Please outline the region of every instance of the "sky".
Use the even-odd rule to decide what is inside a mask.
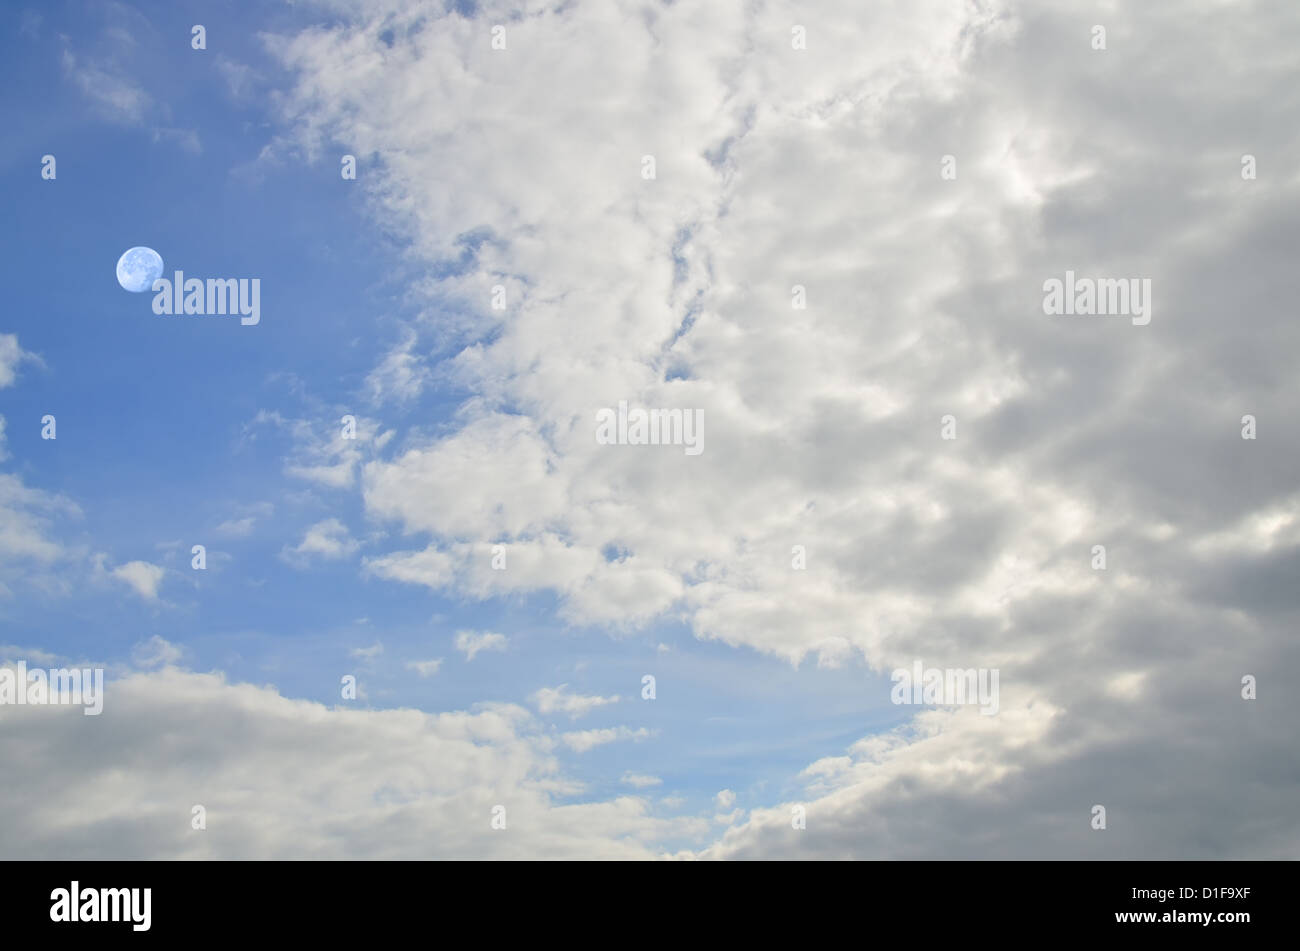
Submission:
[[[1293,62],[1300,12],[1292,3],[1160,4],[981,2],[356,2],[8,5],[1,37],[6,301],[0,344],[0,667],[103,667],[104,711],[0,704],[0,856],[12,858],[1280,858],[1300,847],[1298,717],[1300,520],[1295,321],[1300,92]],[[159,251],[165,275],[259,281],[261,318],[164,316],[116,282],[116,260],[135,245]],[[1046,314],[1045,283],[1068,277],[1149,281],[1149,319]],[[703,448],[602,443],[597,414],[623,404],[700,414]],[[894,702],[892,673],[923,667],[999,672],[997,705]]]

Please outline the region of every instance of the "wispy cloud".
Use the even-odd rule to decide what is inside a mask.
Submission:
[[[408,661],[405,665],[406,669],[410,669],[416,671],[420,677],[430,677],[436,674],[439,670],[443,662],[443,659],[431,659],[429,660],[416,660]]]
[[[579,753],[587,752],[598,746],[618,741],[634,740],[638,741],[653,735],[648,728],[631,729],[625,726],[570,732],[561,735],[561,740],[572,750]]]
[[[22,362],[30,362],[40,365],[44,365],[37,355],[24,350],[20,347],[17,334],[0,334],[0,388],[12,386],[16,382],[18,368]]]
[[[619,696],[605,697],[594,695],[573,694],[566,692],[567,685],[563,684],[555,688],[541,688],[533,694],[532,699],[541,714],[561,713],[576,719],[589,713],[596,708],[618,702]]]
[[[658,777],[650,775],[633,773],[629,771],[624,773],[621,778],[620,782],[638,789],[649,788],[662,785],[662,780]]]
[[[69,49],[64,49],[61,61],[65,73],[89,99],[99,107],[101,115],[110,120],[128,124],[142,124],[153,104],[152,98],[141,86],[126,75],[117,64],[110,61],[80,58]]]
[[[455,648],[465,654],[467,661],[472,661],[479,652],[502,652],[506,650],[508,641],[505,635],[491,632],[479,632],[468,630],[461,630],[455,637]]]
[[[301,565],[314,556],[324,559],[339,559],[351,554],[359,547],[359,543],[352,538],[346,526],[335,517],[315,523],[307,529],[302,540],[293,548],[285,548],[282,552],[283,557],[290,562]]]
[[[183,655],[182,649],[155,634],[147,641],[140,642],[133,647],[132,656],[133,661],[139,668],[146,669],[175,664],[179,662]]]

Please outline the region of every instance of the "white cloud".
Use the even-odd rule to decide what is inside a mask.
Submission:
[[[229,58],[223,53],[218,53],[216,57],[217,70],[224,80],[231,95],[236,101],[244,101],[249,97],[254,87],[265,79],[252,67]]]
[[[337,518],[330,518],[316,523],[308,528],[301,542],[292,548],[284,548],[283,553],[285,559],[302,564],[310,556],[318,556],[325,559],[335,559],[344,557],[354,552],[360,544],[351,538],[347,528]]]
[[[405,666],[408,669],[415,670],[420,677],[429,677],[435,675],[439,670],[443,662],[443,659],[431,659],[427,660],[418,660],[408,661]]]
[[[634,788],[641,789],[662,785],[662,778],[644,774],[637,774],[629,771],[624,773],[620,780],[622,784],[633,786]]]
[[[132,656],[133,661],[138,667],[145,668],[173,665],[179,662],[182,656],[182,650],[178,647],[159,636],[154,635],[147,641],[140,642],[133,647]]]
[[[819,44],[851,55],[791,58],[778,47],[789,35],[776,10],[749,18],[718,8],[699,21],[662,10],[652,31],[588,9],[532,19],[516,26],[529,48],[558,49],[572,29],[619,37],[619,43],[593,44],[582,64],[501,59],[462,45],[470,25],[448,19],[431,26],[394,72],[363,71],[353,59],[393,21],[378,16],[358,33],[320,33],[284,43],[278,51],[304,78],[304,98],[290,104],[308,148],[322,131],[384,152],[375,212],[410,224],[414,252],[434,263],[463,254],[465,234],[490,234],[474,248],[470,269],[439,281],[437,292],[480,323],[446,328],[471,338],[447,371],[471,392],[453,431],[363,466],[361,484],[368,512],[435,539],[426,552],[391,552],[366,562],[375,574],[482,597],[541,590],[558,592],[565,617],[580,623],[635,626],[682,609],[700,634],[798,659],[811,652],[832,663],[873,648],[886,615],[914,624],[922,612],[899,593],[883,599],[846,579],[820,575],[820,590],[796,612],[804,588],[777,556],[794,533],[818,547],[828,568],[844,562],[846,517],[876,539],[888,537],[899,514],[968,489],[985,467],[955,463],[896,504],[809,482],[810,472],[850,470],[863,463],[852,449],[824,459],[808,423],[842,415],[851,447],[871,442],[863,429],[942,402],[978,415],[1017,386],[1014,369],[996,361],[971,367],[961,347],[952,352],[963,368],[930,367],[918,383],[911,370],[860,383],[881,350],[901,352],[934,312],[962,263],[926,253],[907,256],[881,292],[891,305],[864,336],[841,258],[860,236],[844,232],[841,201],[825,180],[856,182],[863,129],[845,117],[837,153],[805,155],[809,132],[836,117],[809,113],[811,101],[872,101],[902,85],[906,102],[947,97],[975,43],[1005,43],[1014,26],[935,2],[890,12],[881,24],[814,33]],[[593,413],[622,399],[653,406],[700,407],[709,421],[710,447],[698,458],[595,444]],[[912,220],[950,200],[939,189],[920,190],[912,164],[872,154],[881,221]],[[519,126],[490,110],[478,126],[459,117],[483,113],[463,82],[463,68],[486,70],[523,96],[536,122]],[[595,123],[572,129],[566,105],[595,71],[610,92]],[[466,538],[504,538],[511,570],[491,572],[485,560],[458,557]],[[392,105],[414,87],[448,108],[414,127]],[[646,127],[671,128],[658,153],[662,174],[649,184],[638,173]],[[502,274],[522,276],[506,312],[490,311],[487,290]],[[818,286],[816,317],[790,310],[789,286],[797,280]],[[353,87],[320,97],[313,79],[343,70],[366,73]],[[722,76],[708,65],[756,43],[753,69]],[[747,199],[757,192],[784,196],[794,218]],[[929,248],[942,234],[938,223],[918,227],[914,242]],[[791,174],[815,156],[830,166],[815,177]],[[1000,221],[1001,210],[990,196],[974,224]],[[798,72],[770,74],[759,64],[778,55]],[[810,249],[787,261],[790,226]],[[893,262],[897,235],[871,233]],[[568,128],[562,150],[536,130]],[[469,49],[455,71],[442,58],[451,49]],[[911,554],[926,560],[937,539],[925,538]],[[592,157],[579,174],[570,161],[575,149]],[[538,169],[545,188],[511,170]],[[602,555],[611,544],[630,552],[614,562]],[[426,172],[450,163],[458,167],[435,181]],[[873,464],[882,473],[911,449]],[[645,103],[636,117],[616,103]],[[399,353],[414,353],[410,335]]]
[[[16,382],[18,367],[24,362],[33,362],[39,365],[43,363],[36,355],[22,349],[15,334],[0,334],[0,388],[5,388],[11,386]]]
[[[457,632],[455,639],[455,648],[465,654],[467,661],[472,661],[477,654],[483,651],[503,652],[507,649],[508,639],[502,634],[490,632],[478,632],[467,630]]]
[[[249,516],[242,518],[224,521],[215,528],[215,532],[223,537],[240,538],[250,535],[256,522],[254,517]]]
[[[14,645],[0,645],[0,661],[11,663],[25,661],[29,664],[53,665],[61,659],[61,655],[33,647],[22,647]]]
[[[241,538],[249,536],[253,531],[259,520],[269,518],[274,512],[274,506],[268,502],[239,505],[235,506],[237,515],[218,524],[214,530],[219,536],[230,538]]]
[[[222,676],[171,669],[115,677],[106,687],[103,717],[85,717],[75,707],[7,706],[0,718],[0,761],[28,763],[30,748],[57,749],[61,755],[42,758],[40,768],[9,770],[0,786],[0,835],[9,858],[143,859],[496,858],[655,858],[658,840],[702,834],[699,819],[658,819],[640,797],[580,800],[580,787],[561,773],[540,725],[518,705],[485,705],[471,712],[365,711],[285,698],[269,687],[228,683]],[[506,804],[510,833],[503,835],[490,829],[491,806]],[[207,808],[208,832],[195,835],[188,820],[195,802]],[[184,736],[186,756],[175,756],[175,738]]]
[[[134,560],[118,566],[110,571],[110,575],[125,583],[143,599],[150,602],[158,600],[158,589],[167,571],[161,566],[138,560]]]
[[[587,752],[598,746],[618,741],[629,740],[639,741],[652,735],[648,728],[631,729],[625,726],[621,726],[614,728],[607,728],[561,733],[561,740],[572,750],[579,753]]]
[[[64,49],[61,61],[65,73],[89,99],[97,105],[105,118],[127,124],[141,124],[153,106],[153,101],[145,89],[124,73],[119,65],[110,59],[96,61],[76,56],[71,50]]]
[[[585,695],[566,693],[566,683],[554,688],[541,688],[533,694],[532,699],[541,714],[562,713],[574,720],[589,713],[594,709],[618,702],[619,696],[605,697],[594,695]]]
[[[384,650],[382,643],[378,642],[368,647],[360,648],[354,648],[349,651],[349,656],[368,662],[373,662]]]
[[[406,402],[418,396],[433,378],[429,367],[415,350],[417,339],[415,333],[408,333],[402,343],[390,350],[383,360],[368,376],[366,382],[371,400],[377,404],[391,401]]]
[[[340,489],[349,488],[354,484],[357,469],[370,453],[382,448],[394,434],[390,431],[381,433],[374,421],[354,413],[340,412],[335,423],[325,424],[315,421],[286,418],[277,411],[260,410],[244,428],[243,441],[255,441],[261,430],[269,426],[287,432],[293,444],[285,464],[285,474],[325,488]],[[346,436],[343,416],[354,416],[356,432]]]
[[[201,141],[196,130],[191,129],[163,127],[153,129],[153,138],[154,142],[165,141],[175,143],[181,148],[192,155],[199,155],[202,151]]]
[[[59,523],[63,520],[79,518],[80,508],[68,498],[28,487],[17,475],[0,473],[0,597],[10,597],[15,586],[66,594],[74,583],[70,569],[79,553],[63,543],[58,536]]]

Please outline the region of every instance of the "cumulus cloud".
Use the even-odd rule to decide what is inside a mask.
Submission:
[[[561,772],[541,727],[523,707],[498,703],[467,711],[431,714],[410,710],[361,711],[287,699],[269,687],[230,683],[221,676],[168,668],[153,672],[134,672],[106,681],[103,715],[89,718],[72,706],[0,706],[0,755],[7,764],[24,760],[31,746],[62,751],[35,769],[11,770],[0,787],[0,835],[8,858],[81,859],[307,859],[333,857],[401,859],[456,858],[653,858],[661,854],[655,843],[666,838],[701,834],[700,820],[662,818],[639,796],[591,801]],[[506,807],[509,835],[493,832],[489,822],[495,805]],[[193,805],[204,806],[208,828],[198,833],[189,827]]]
[[[808,830],[791,830],[788,803],[753,811],[707,855],[1276,855],[1297,841],[1293,778],[1249,765],[1287,758],[1282,728],[1298,711],[1284,691],[1249,703],[1238,696],[1243,673],[1300,670],[1286,631],[1296,618],[1294,506],[1300,451],[1277,430],[1253,442],[1239,439],[1245,412],[1283,427],[1300,400],[1291,358],[1299,332],[1277,301],[1289,300],[1298,177],[1281,172],[1243,181],[1239,158],[1247,150],[1282,168],[1298,146],[1287,44],[1300,28],[1300,8],[1272,7],[1266,26],[1233,10],[1124,9],[1104,53],[1089,47],[1092,5],[919,1],[862,12],[769,5],[539,7],[510,25],[510,56],[482,43],[483,18],[426,19],[423,7],[363,4],[346,24],[271,41],[273,52],[299,79],[283,108],[304,156],[338,140],[379,158],[367,198],[375,218],[400,228],[430,271],[437,329],[461,347],[443,369],[469,394],[452,428],[355,462],[367,514],[423,538],[366,559],[368,573],[475,599],[548,591],[567,620],[616,628],[681,617],[699,637],[800,662],[884,671],[916,661],[1002,671],[999,715],[925,711],[899,733],[869,738],[807,771]],[[1042,283],[1068,270],[1154,281],[1152,324],[1044,316]],[[620,402],[704,411],[709,441],[703,454],[595,442],[595,413]],[[1107,796],[1135,819],[1123,836],[1090,835],[1087,809]],[[806,25],[809,50],[790,49],[790,23]],[[493,571],[485,551],[504,544],[510,570]],[[564,743],[588,750],[602,730],[564,736]],[[490,286],[507,286],[507,310],[490,309]],[[1170,809],[1167,789],[1200,791]],[[1111,555],[1104,571],[1090,563],[1098,543]],[[943,156],[955,157],[956,178],[941,178]]]
[[[166,573],[166,569],[161,566],[139,560],[134,560],[115,567],[108,573],[113,577],[123,582],[144,600],[152,602],[158,600],[158,589]]]

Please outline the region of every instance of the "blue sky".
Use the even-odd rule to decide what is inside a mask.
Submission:
[[[8,643],[110,664],[129,664],[135,646],[157,635],[181,650],[184,666],[278,688],[284,695],[334,704],[341,674],[356,673],[370,705],[446,712],[488,701],[524,703],[538,689],[567,683],[574,693],[625,698],[572,724],[561,716],[550,728],[648,727],[653,736],[566,755],[565,767],[597,796],[616,794],[625,771],[660,777],[656,794],[683,798],[682,810],[699,812],[721,788],[744,790],[758,803],[789,793],[792,775],[822,755],[837,755],[864,731],[901,722],[880,683],[859,661],[832,671],[700,640],[670,617],[629,632],[563,621],[550,594],[477,599],[364,575],[360,561],[401,537],[392,525],[369,520],[355,492],[331,490],[284,473],[294,446],[286,427],[256,420],[274,414],[328,433],[343,413],[378,415],[397,438],[450,426],[465,391],[442,379],[407,402],[376,408],[364,385],[415,311],[403,283],[421,275],[398,240],[367,216],[358,185],[341,180],[334,161],[258,161],[262,150],[283,132],[267,103],[289,80],[256,40],[259,29],[292,30],[291,13],[253,9],[222,11],[167,5],[137,15],[73,2],[21,15],[23,29],[4,31],[3,54],[13,79],[5,91],[8,130],[0,161],[10,211],[2,249],[12,280],[6,330],[35,358],[22,364],[19,384],[3,391],[11,469],[31,486],[75,502],[81,515],[58,515],[53,530],[61,545],[103,558],[106,569],[138,559],[167,569],[155,599],[142,598],[126,584],[75,577],[58,593],[27,587],[0,603]],[[135,244],[158,249],[167,275],[261,278],[262,323],[157,317],[150,310],[151,294],[129,294],[115,283],[115,259]],[[102,60],[152,100],[139,121],[86,93],[67,65],[69,56],[84,65]],[[281,556],[313,523],[338,518],[363,542],[347,558],[293,564]],[[467,661],[451,643],[459,629],[501,632],[510,648]],[[241,63],[260,77],[241,96],[216,64]],[[406,661],[445,658],[437,675],[422,679]],[[206,24],[209,50],[188,49],[189,24]],[[645,672],[659,678],[657,702],[638,699]],[[208,570],[189,569],[192,544],[207,545]],[[57,180],[39,178],[40,156],[56,156]],[[218,526],[252,517],[248,534],[234,538]],[[430,340],[433,352],[451,355],[465,340]],[[57,417],[57,440],[40,438],[40,418]],[[383,652],[367,660],[351,654],[378,644]]]

